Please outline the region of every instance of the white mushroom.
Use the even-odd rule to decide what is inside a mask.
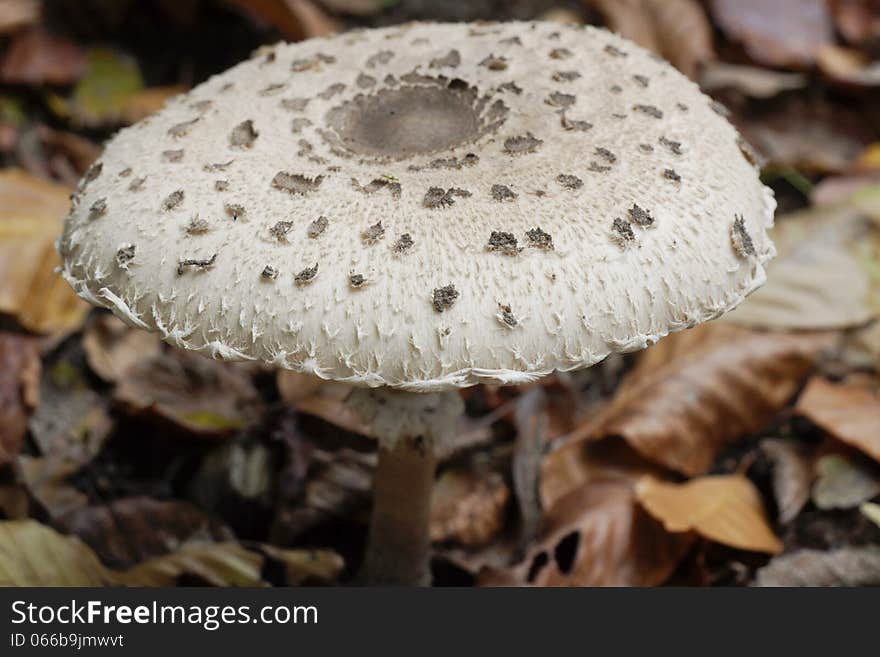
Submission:
[[[426,522],[435,448],[448,432],[438,427],[461,409],[453,389],[478,383],[513,384],[592,365],[615,351],[631,351],[730,310],[765,280],[764,265],[775,253],[768,235],[776,202],[741,149],[741,137],[692,82],[642,48],[601,29],[540,23],[483,25],[417,24],[275,46],[271,61],[262,55],[208,80],[142,123],[118,133],[78,188],[60,245],[65,277],[83,298],[102,304],[133,325],[159,332],[168,340],[186,328],[189,348],[216,358],[254,359],[360,386],[405,391],[358,398],[382,440],[372,537],[365,568],[375,582],[425,579]],[[386,409],[393,407],[407,430],[390,431]]]

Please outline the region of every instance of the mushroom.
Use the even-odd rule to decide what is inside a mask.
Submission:
[[[463,410],[457,389],[480,383],[515,385],[595,364],[614,352],[630,352],[731,310],[762,283],[774,248],[767,234],[776,203],[740,147],[740,136],[695,84],[640,47],[602,29],[545,23],[481,24],[415,24],[275,46],[273,59],[261,55],[205,82],[109,142],[98,166],[79,186],[59,244],[64,276],[82,298],[112,311],[133,326],[157,332],[172,345],[222,360],[255,360],[356,386],[349,400],[379,440],[374,503],[363,573],[368,583],[428,583],[428,516],[437,455],[452,450],[456,416]],[[169,163],[160,153],[174,149],[187,152],[181,162]],[[216,193],[217,170],[229,184]],[[135,192],[124,172],[142,181]],[[192,229],[197,216],[205,230]]]

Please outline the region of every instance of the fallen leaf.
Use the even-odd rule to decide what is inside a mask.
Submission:
[[[281,584],[287,586],[327,585],[336,583],[344,565],[343,557],[330,550],[283,549],[270,545],[261,544],[253,548],[282,567],[284,578]]]
[[[180,545],[196,542],[218,542],[235,540],[230,530],[192,505],[179,501],[160,501],[145,497],[134,497],[115,500],[107,505],[79,508],[58,518],[53,525],[66,533],[76,535],[95,551],[102,563],[112,568],[125,568],[140,562],[175,551]]]
[[[820,509],[848,509],[856,507],[880,494],[880,477],[877,472],[877,468],[865,463],[861,463],[854,459],[850,459],[838,454],[830,454],[819,459],[815,466],[817,478],[812,491],[813,502]]]
[[[69,286],[55,270],[61,264],[53,246],[69,207],[69,188],[34,178],[17,169],[0,170],[0,312],[12,315],[27,329],[40,333],[66,332],[79,326],[90,306],[77,298]]]
[[[869,502],[865,502],[860,506],[860,510],[863,515],[880,528],[880,504],[877,504]]]
[[[39,26],[19,33],[13,39],[0,60],[0,80],[7,84],[46,85],[69,85],[77,81],[86,70],[86,58],[82,50],[75,44],[65,39],[51,34]]]
[[[29,415],[39,396],[39,387],[36,383],[39,379],[40,365],[38,342],[33,338],[22,335],[0,332],[0,466],[7,464],[18,454],[23,445]]]
[[[861,451],[880,463],[880,391],[877,380],[864,376],[851,376],[842,383],[834,384],[820,377],[813,377],[798,400],[796,407],[797,412],[806,417],[832,437]]]
[[[114,399],[129,414],[150,419],[198,437],[209,438],[225,437],[257,420],[262,412],[262,404],[246,369],[227,363],[222,363],[178,350],[169,350],[134,365],[117,384]]]
[[[565,495],[545,512],[536,542],[529,549],[524,560],[508,569],[487,568],[481,573],[480,584],[487,585],[590,586],[652,586],[660,584],[669,577],[692,544],[692,536],[665,532],[661,525],[640,510],[635,501],[631,482],[620,480],[595,480]]]
[[[97,160],[101,152],[101,148],[93,142],[85,138],[70,132],[52,129],[45,125],[40,124],[35,127],[35,132],[42,143],[51,161],[61,154],[73,168],[72,174],[76,178],[70,182],[74,186],[92,163]]]
[[[101,586],[110,582],[106,570],[92,551],[79,539],[62,535],[47,527],[32,520],[0,521],[0,586],[41,586]]]
[[[279,393],[284,402],[291,405],[299,412],[316,417],[351,432],[367,436],[372,435],[369,428],[345,401],[353,388],[349,385],[331,381],[323,381],[315,377],[287,370],[280,370],[277,374],[277,382]]]
[[[751,481],[742,475],[721,475],[696,478],[680,484],[664,482],[649,476],[640,480],[636,486],[636,496],[641,505],[669,531],[676,533],[693,531],[708,539],[737,549],[775,554],[782,550],[782,544],[768,524],[760,496]]]
[[[79,470],[79,465],[52,457],[39,458],[23,455],[16,460],[16,469],[19,477],[30,495],[50,518],[61,517],[85,506],[89,503],[87,496],[72,485],[69,480]]]
[[[778,251],[778,257],[768,265],[768,281],[736,309],[724,317],[723,321],[749,326],[779,329],[824,330],[857,327],[865,324],[880,313],[880,278],[873,270],[873,249],[880,255],[880,227],[866,217],[850,202],[841,205],[804,211],[778,218],[771,234]]]
[[[107,382],[115,382],[122,378],[128,370],[143,360],[148,360],[157,356],[161,350],[161,342],[156,335],[130,327],[111,315],[98,315],[86,328],[82,342],[89,366],[99,376]]]
[[[773,558],[767,565],[757,571],[754,586],[763,587],[835,587],[842,586],[851,587],[880,585],[880,547],[849,547],[828,551],[805,549]]]
[[[880,3],[876,0],[830,0],[830,7],[838,30],[847,41],[856,45],[869,45],[868,42],[880,35]]]
[[[880,84],[880,64],[872,61],[869,57],[859,50],[832,45],[825,45],[819,51],[817,57],[817,63],[823,74],[833,82],[858,87],[874,87]]]
[[[284,0],[280,2],[276,0],[231,0],[232,3],[273,26],[287,39],[293,41],[328,35],[340,31],[341,26],[336,20],[329,17],[323,10],[310,0]]]
[[[709,6],[717,24],[729,39],[742,43],[750,57],[764,65],[778,67],[808,67],[813,63],[820,48],[834,41],[832,19],[825,0],[733,0],[710,0]]]
[[[825,335],[762,333],[715,322],[669,336],[640,354],[638,362],[625,378],[612,401],[593,418],[576,429],[569,438],[573,441],[620,436],[645,458],[691,476],[706,472],[723,446],[760,429],[791,399],[809,372],[820,350],[830,339]]]
[[[805,453],[804,447],[791,439],[764,439],[760,444],[760,448],[773,464],[772,482],[774,495],[778,509],[778,521],[782,524],[788,524],[798,515],[810,498],[813,474],[810,462]]]
[[[0,34],[9,34],[18,30],[26,26],[35,24],[39,22],[41,18],[42,8],[41,0],[0,0]]]
[[[699,65],[714,57],[712,29],[701,5],[696,0],[582,0],[586,5],[595,9],[602,15],[609,29],[664,57],[685,74],[692,78],[696,77]]]
[[[432,542],[453,542],[469,548],[487,546],[503,529],[505,511],[510,497],[510,491],[499,474],[494,472],[490,473],[476,472],[469,468],[447,470],[438,479],[434,487],[431,512],[430,533]]]
[[[701,68],[700,85],[706,93],[728,89],[732,89],[750,98],[763,99],[768,99],[787,91],[800,90],[807,86],[808,78],[805,74],[799,73],[781,72],[753,66],[739,65],[716,61],[707,63]]]

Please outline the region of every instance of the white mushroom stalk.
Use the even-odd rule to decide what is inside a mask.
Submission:
[[[612,353],[641,349],[673,331],[688,328],[732,309],[765,280],[764,265],[775,253],[768,234],[776,202],[760,181],[750,149],[710,99],[671,66],[624,39],[599,29],[545,23],[413,24],[272,47],[170,102],[160,113],[118,134],[78,186],[60,244],[64,275],[80,296],[177,346],[223,360],[255,360],[369,388],[387,387],[418,393],[447,391],[479,383],[514,384],[594,364]],[[378,488],[394,473],[380,466]]]

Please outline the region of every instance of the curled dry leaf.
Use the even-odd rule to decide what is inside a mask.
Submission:
[[[641,505],[670,532],[695,532],[708,539],[738,549],[775,554],[781,551],[782,544],[772,531],[767,521],[760,496],[751,481],[742,475],[704,476],[679,484],[663,482],[649,476],[640,480],[636,486],[636,496]]]
[[[225,437],[257,420],[262,412],[262,405],[246,368],[227,363],[221,363],[179,350],[163,352],[157,356],[134,365],[118,383],[114,398],[128,413],[147,417],[199,437],[212,438]]]
[[[826,335],[795,335],[757,332],[718,323],[709,323],[691,330],[671,335],[642,353],[637,364],[624,380],[614,398],[594,419],[575,430],[571,436],[572,441],[620,436],[645,457],[669,468],[692,476],[706,472],[720,449],[743,435],[759,430],[790,400],[808,374],[819,352],[830,341]]]
[[[27,421],[31,410],[39,399],[39,383],[40,364],[38,343],[34,338],[16,334],[0,332],[0,466],[7,464],[18,454],[22,447],[27,427]]]
[[[659,523],[640,510],[635,501],[631,482],[617,479],[593,481],[566,494],[545,512],[537,539],[528,551],[525,560],[509,569],[486,568],[479,579],[483,585],[593,586],[653,586],[666,581],[692,544],[691,535],[667,533]]]
[[[759,446],[773,465],[772,482],[774,495],[778,509],[778,521],[782,524],[787,524],[794,519],[809,500],[813,477],[811,464],[802,445],[792,440],[774,438],[763,440]]]
[[[701,64],[714,57],[712,30],[702,6],[695,0],[582,0],[585,4],[600,12],[610,29],[666,58],[680,70],[690,77],[695,77]]]
[[[822,46],[834,42],[834,33],[831,16],[825,0],[733,0],[710,0],[709,6],[717,23],[728,38],[742,43],[750,57],[762,64],[777,67],[808,67],[814,62],[817,52]]]
[[[158,356],[161,350],[161,343],[157,335],[130,327],[112,315],[100,315],[93,320],[85,330],[82,342],[89,366],[96,374],[106,381],[115,382],[122,378],[127,371],[139,362]]]
[[[848,509],[856,507],[880,494],[880,477],[877,465],[847,458],[838,454],[830,454],[819,459],[815,466],[817,477],[812,493],[813,502],[819,509]]]
[[[758,327],[817,330],[849,328],[863,325],[880,313],[880,284],[872,263],[871,250],[880,253],[880,228],[851,203],[814,209],[780,217],[771,233],[778,250],[778,257],[768,266],[768,281],[739,307],[724,317],[723,321]]]
[[[875,378],[864,376],[852,376],[839,384],[833,384],[822,378],[816,377],[811,380],[797,402],[796,410],[815,424],[822,428],[828,435],[861,451],[880,463],[880,386]]]
[[[21,32],[15,36],[0,60],[0,80],[9,84],[46,85],[67,85],[75,83],[86,69],[86,59],[82,50],[76,44],[49,33],[38,27]]]
[[[40,333],[48,333],[68,331],[80,326],[89,306],[77,298],[69,286],[55,270],[60,265],[54,242],[61,230],[62,221],[69,208],[68,188],[34,178],[17,169],[0,170],[0,312],[14,316],[24,328]]]
[[[499,473],[479,473],[469,469],[452,469],[445,472],[439,477],[435,485],[432,500],[430,532],[431,540],[435,542],[454,542],[460,545],[473,548],[487,545],[497,536],[503,527],[505,510],[510,497],[510,491]]]
[[[776,557],[757,572],[754,586],[763,587],[835,587],[876,586],[880,585],[880,547],[849,547],[828,551],[805,549]]]
[[[280,396],[284,402],[293,406],[298,412],[316,417],[351,432],[367,436],[372,435],[369,428],[345,401],[352,390],[350,385],[329,381],[324,381],[308,375],[286,370],[278,370],[276,381]]]
[[[250,549],[236,543],[190,543],[169,554],[146,561],[127,570],[113,570],[104,566],[90,548],[76,537],[62,535],[50,528],[31,520],[0,522],[0,586],[174,586],[181,577],[215,586],[264,586],[268,584],[262,575],[269,561],[280,564],[284,579],[280,584],[333,583],[343,567],[342,559],[333,552],[312,550],[287,550],[258,545]]]
[[[183,543],[231,541],[235,538],[231,531],[192,505],[178,501],[160,501],[145,497],[135,497],[116,500],[106,505],[80,508],[57,519],[53,525],[67,533],[76,535],[92,548],[104,564],[113,568],[123,568],[174,551]]]

